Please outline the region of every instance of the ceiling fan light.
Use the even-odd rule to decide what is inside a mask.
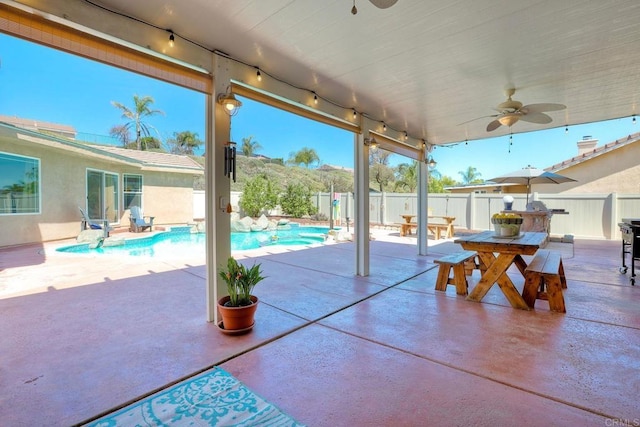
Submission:
[[[516,123],[519,119],[519,115],[512,113],[508,113],[496,119],[500,122],[501,125],[509,127]]]

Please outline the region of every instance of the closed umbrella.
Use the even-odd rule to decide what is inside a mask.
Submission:
[[[577,181],[571,178],[541,169],[536,168],[529,166],[517,171],[511,172],[507,174],[488,180],[497,183],[510,183],[526,185],[527,187],[527,205],[531,184],[556,184]]]

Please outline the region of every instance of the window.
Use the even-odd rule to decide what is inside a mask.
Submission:
[[[142,208],[142,175],[133,175],[125,174],[123,178],[124,182],[124,209],[129,209],[133,206],[137,206]]]
[[[40,214],[40,159],[26,157],[0,152],[0,190],[0,214]]]
[[[107,172],[92,170],[87,170],[87,214],[92,219],[107,219],[111,222],[119,222],[118,218],[119,212],[118,182],[119,178],[117,174]]]

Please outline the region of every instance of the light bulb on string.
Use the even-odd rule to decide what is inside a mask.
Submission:
[[[314,104],[316,104],[317,106],[318,102],[318,98],[316,94],[314,92]]]
[[[256,74],[257,79],[258,81],[262,81],[262,78],[260,69],[258,67]]]
[[[170,31],[169,41],[169,45],[170,47],[174,47],[175,43],[175,40],[174,33]]]
[[[382,121],[383,127],[383,131],[385,131],[386,133],[387,128],[386,124],[383,122]]]

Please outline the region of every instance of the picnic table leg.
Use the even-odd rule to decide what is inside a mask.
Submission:
[[[513,308],[529,310],[529,308],[509,277],[507,276],[506,271],[513,262],[516,256],[515,254],[499,254],[497,258],[491,253],[479,253],[480,258],[487,268],[481,279],[466,300],[480,302],[494,283],[498,283],[503,293]]]
[[[488,268],[482,275],[480,280],[466,299],[472,301],[480,302],[494,283],[499,275],[499,272],[492,271]],[[496,258],[492,253],[479,253],[477,254],[486,267],[493,264]]]
[[[514,260],[514,263],[518,268],[523,277],[526,277],[525,272],[525,270],[528,264],[526,262],[522,257],[520,254],[517,254]]]

